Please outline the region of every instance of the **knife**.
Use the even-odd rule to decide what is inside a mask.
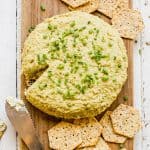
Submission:
[[[7,98],[5,106],[6,112],[9,119],[13,126],[29,149],[30,150],[43,150],[42,145],[39,140],[36,134],[34,126],[29,114],[28,110],[27,110],[23,101],[19,100],[18,100],[14,98],[8,97],[10,98]]]

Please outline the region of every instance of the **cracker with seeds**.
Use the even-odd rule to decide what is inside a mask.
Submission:
[[[89,147],[85,147],[77,150],[111,150],[107,143],[100,137],[97,144],[95,146]]]
[[[95,150],[111,150],[107,143],[100,137],[98,142],[94,149]]]
[[[62,0],[62,1],[73,8],[75,8],[85,4],[89,2],[89,0]]]
[[[7,127],[5,123],[4,122],[0,120],[0,139],[1,139],[3,135],[6,130]]]
[[[107,111],[104,115],[100,121],[100,125],[101,124],[103,128],[102,133],[102,135],[105,140],[106,141],[116,143],[124,143],[126,139],[126,137],[116,134],[113,130],[112,123],[111,124],[110,114],[112,113],[111,111]]]
[[[65,150],[72,150],[77,147],[77,146],[81,144],[82,140],[81,141],[80,127],[76,125],[66,122],[63,121],[59,123],[53,127],[48,131],[49,143],[50,148],[54,149]]]
[[[129,0],[118,0],[117,2],[117,6],[115,10],[115,12],[118,12],[122,10],[123,9],[128,9],[129,7]]]
[[[80,129],[82,141],[81,146],[80,144],[78,148],[90,146],[96,145],[96,143],[97,143],[101,133],[102,129],[102,127],[98,121],[94,118],[83,118],[85,119],[80,119],[74,120],[74,124],[75,124],[80,126]]]
[[[68,7],[68,8],[73,11],[81,11],[89,13],[91,13],[97,10],[99,6],[99,0],[90,0],[87,4],[77,7],[78,8]]]
[[[119,134],[130,138],[133,138],[136,133],[138,132],[141,127],[141,121],[139,113],[139,111],[132,107],[127,105],[121,104],[110,114],[110,116],[111,118],[114,131]]]
[[[112,23],[113,27],[117,29],[120,34],[121,37],[132,39],[135,39],[138,34],[138,33],[142,31],[144,27],[143,18],[142,20],[141,13],[139,11],[130,9],[124,9],[120,11],[113,14]]]
[[[113,12],[117,6],[117,0],[99,0],[99,6],[98,11],[102,13],[107,16],[107,17],[112,18],[113,14]]]

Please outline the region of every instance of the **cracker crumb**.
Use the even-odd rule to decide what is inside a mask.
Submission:
[[[2,121],[0,119],[0,140],[4,134],[4,132],[5,132],[7,128],[6,124]]]

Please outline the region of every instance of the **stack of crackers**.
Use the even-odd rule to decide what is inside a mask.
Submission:
[[[139,32],[140,32],[143,30],[144,26],[143,20],[139,11],[135,10],[129,8],[129,0],[62,0],[64,3],[68,5],[69,10],[74,11],[82,11],[90,13],[97,11],[110,18],[112,23],[112,26],[117,29],[120,34],[121,37],[131,39],[135,39]]]
[[[99,121],[95,118],[88,118],[78,119],[71,122],[62,121],[54,126],[48,131],[49,141],[50,148],[57,150],[74,150],[72,149],[81,150],[111,150],[111,149],[108,144],[108,142],[115,143],[125,143],[128,137],[129,138],[133,138],[134,136],[138,131],[141,127],[141,122],[139,112],[134,108],[130,106],[122,104],[121,104],[113,111],[107,111],[104,115]]]

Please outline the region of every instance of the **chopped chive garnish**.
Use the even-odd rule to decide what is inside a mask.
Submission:
[[[57,68],[57,69],[61,69],[59,70],[64,69],[64,65],[63,64],[59,64]]]
[[[112,43],[108,43],[108,46],[111,47],[112,47]]]
[[[57,86],[60,86],[61,84],[61,79],[58,79],[57,84]]]
[[[116,60],[116,56],[115,57],[114,55],[113,60]]]
[[[108,75],[108,71],[105,67],[104,69],[103,67],[102,72],[103,73],[106,75]]]
[[[58,95],[59,94],[62,94],[62,91],[61,90],[57,90]]]
[[[65,76],[69,76],[69,73],[66,73]]]
[[[73,27],[75,26],[75,21],[74,21],[70,23],[70,26]]]
[[[51,31],[53,27],[50,23],[48,26],[49,31],[50,29]]]
[[[48,29],[52,31],[53,31],[58,28],[56,27],[58,26],[54,25],[48,24]]]
[[[38,64],[43,65],[45,64],[47,59],[48,59],[46,54],[41,54],[43,55],[38,54],[37,57]]]
[[[121,68],[123,66],[120,64],[118,64],[118,68]]]
[[[99,33],[99,29],[97,29],[96,31],[97,35]]]
[[[109,80],[109,77],[107,76],[103,76],[102,78],[102,82],[103,80],[104,82]]]
[[[114,84],[116,81],[116,79],[113,79]]]
[[[66,62],[65,58],[63,62],[66,63],[67,61]]]
[[[82,40],[83,47],[84,46],[88,45],[87,44],[86,40]]]
[[[95,50],[91,53],[93,54],[89,54],[91,58],[92,59],[96,61],[98,63],[102,58],[106,58],[106,56],[102,55],[102,54],[100,46],[98,49],[93,49]]]
[[[39,85],[39,89],[42,90],[46,88],[47,86],[46,82],[45,84],[41,84]]]
[[[129,100],[128,99],[128,96],[124,96],[123,99],[125,101]]]
[[[36,28],[33,26],[31,26],[28,30],[29,34],[30,33]]]
[[[139,55],[143,54],[142,53],[142,49],[139,49]]]
[[[52,71],[48,71],[48,78],[51,78],[52,74]]]
[[[44,5],[42,3],[40,6],[41,11],[45,11],[46,9]]]
[[[82,86],[78,84],[75,86],[83,95],[85,93],[86,87],[87,86]]]
[[[52,27],[55,29],[57,29],[57,26],[55,25]]]
[[[47,35],[43,35],[43,39],[47,39]]]
[[[93,32],[92,28],[90,31],[89,29],[89,34],[92,34]]]
[[[48,71],[48,77],[51,77],[52,75],[52,71]]]
[[[87,24],[91,24],[91,21],[88,21]]]
[[[102,37],[101,41],[104,42],[106,41],[104,37]]]
[[[76,43],[73,43],[73,47],[76,47]]]
[[[73,36],[76,38],[79,37],[79,33],[75,32]]]
[[[85,75],[85,76],[82,80],[81,82],[87,85],[87,87],[91,87],[95,82],[95,81],[92,75],[90,74],[89,74]]]
[[[80,27],[79,31],[82,31],[86,29],[86,26],[85,26],[81,28]]]
[[[65,78],[64,83],[66,86],[68,82],[68,79]]]
[[[74,99],[75,93],[71,92],[72,91],[68,89],[66,93],[63,94],[63,98],[66,99]]]

